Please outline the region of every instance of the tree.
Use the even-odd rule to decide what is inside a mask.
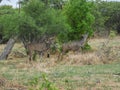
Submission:
[[[5,19],[7,16],[8,15],[13,14],[14,13],[14,9],[13,11],[12,6],[8,6],[6,5],[4,6],[0,6],[0,31],[1,39],[1,43],[6,43],[7,42],[9,38],[6,37],[4,33],[5,30],[4,29],[3,22],[4,24]],[[6,17],[3,17],[4,16]],[[8,23],[9,23],[9,22],[8,21]]]
[[[34,42],[38,43],[45,38],[47,38],[55,36],[64,36],[63,33],[67,32],[69,30],[67,24],[65,22],[64,17],[62,17],[60,12],[58,10],[58,12],[52,8],[46,7],[46,5],[40,1],[38,0],[30,0],[27,4],[22,6],[21,11],[19,14],[16,10],[18,9],[14,9],[15,13],[5,14],[0,17],[0,24],[2,25],[3,29],[3,34],[8,38],[13,38],[9,40],[14,40],[19,39],[24,43],[25,48],[28,43],[34,43]],[[4,56],[5,57],[0,59],[6,59],[7,55],[8,57],[9,52],[6,54],[5,50],[1,55],[0,57]],[[10,52],[13,46],[15,42],[13,42],[12,45],[9,50]],[[9,47],[8,43],[6,48],[8,48]],[[13,41],[9,41],[11,42]],[[9,21],[11,22],[8,22]],[[17,38],[14,38],[15,37]]]
[[[54,36],[64,35],[62,34],[68,32],[69,29],[67,24],[66,24],[64,16],[62,16],[61,12],[58,11],[52,8],[48,7],[46,7],[46,4],[45,4],[39,0],[30,0],[29,3],[28,2],[26,6],[23,6],[23,9],[27,16],[29,16],[34,19],[35,23],[38,28],[37,30],[41,32],[40,33],[39,36],[43,37],[44,36],[48,36],[50,37],[56,35]]]
[[[69,41],[70,40],[80,39],[83,34],[88,33],[89,33],[89,37],[90,36],[92,35],[93,31],[91,27],[94,21],[94,16],[92,14],[92,8],[93,6],[92,2],[85,0],[69,0],[67,4],[68,5],[66,5],[64,10],[67,17],[67,20],[72,29],[71,30],[68,34]]]
[[[120,24],[120,2],[114,2],[110,1],[112,2],[105,2],[107,3],[106,6],[108,8],[107,12],[107,16],[110,17],[106,20],[105,25],[108,29],[109,26],[111,28],[109,29],[116,30],[120,35],[119,31],[120,33],[119,29],[120,31],[120,28],[118,28]]]
[[[17,38],[10,38],[8,42],[7,43],[6,47],[5,47],[3,52],[2,52],[0,56],[0,60],[6,60],[8,56],[11,51],[11,50],[13,47],[15,43],[16,39]]]
[[[3,38],[9,38],[10,36],[10,38],[6,46],[0,56],[0,60],[4,60],[7,59],[8,56],[11,51],[11,50],[14,45],[17,38],[15,37],[17,36],[12,36],[16,33],[12,32],[14,30],[16,30],[16,25],[15,27],[16,23],[17,22],[13,22],[11,21],[15,19],[12,15],[16,14],[15,13],[13,9],[11,8],[13,7],[7,6],[4,6],[0,7],[1,12],[2,10],[0,20],[0,24],[2,27],[1,31],[2,30],[1,34],[5,37]],[[8,32],[12,31],[11,32],[13,33],[8,33]],[[16,19],[15,21],[17,21]]]
[[[96,0],[95,2],[94,0],[95,8],[93,11],[95,17],[95,21],[94,26],[93,26],[95,30],[99,33],[102,32],[107,32],[105,31],[110,32],[110,30],[117,30],[119,33],[119,29],[118,26],[120,25],[119,22],[120,16],[119,18],[120,12],[119,14],[120,10],[120,2],[112,1],[107,2],[107,1]]]

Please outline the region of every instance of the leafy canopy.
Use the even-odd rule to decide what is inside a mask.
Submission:
[[[1,14],[0,21],[0,26],[3,27],[3,30],[5,37],[10,38],[12,36],[18,36],[18,37],[26,42],[32,42],[36,40],[36,41],[41,39],[42,37],[46,36],[50,37],[57,36],[64,39],[60,39],[63,40],[64,42],[66,34],[69,30],[69,25],[65,22],[65,18],[59,10],[55,10],[54,8],[46,7],[46,5],[40,0],[29,0],[27,3],[22,6],[21,11],[22,12],[18,13],[17,9],[10,8],[8,11],[9,7],[7,6],[3,7],[5,8],[4,11],[2,6],[0,9],[1,10],[5,12],[7,12],[9,11],[9,13],[2,15]]]
[[[89,33],[89,36],[92,35],[93,31],[91,27],[94,21],[94,16],[92,15],[92,11],[93,7],[92,9],[93,5],[92,2],[85,0],[69,0],[69,1],[66,6],[64,10],[67,17],[67,20],[72,29],[71,30],[68,35],[69,39],[71,40],[80,39],[82,35],[82,34]]]
[[[46,35],[47,36],[55,36],[53,35],[58,36],[62,36],[66,35],[63,33],[67,33],[69,31],[69,27],[65,21],[65,17],[63,16],[61,12],[54,9],[46,6],[44,3],[39,0],[30,0],[27,4],[27,5],[23,7],[23,9],[27,16],[29,16],[33,18],[37,27],[38,27],[38,31],[40,31],[42,36]]]

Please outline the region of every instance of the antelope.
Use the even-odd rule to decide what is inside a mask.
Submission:
[[[71,51],[77,51],[81,50],[79,49],[83,47],[87,39],[88,35],[89,34],[84,34],[86,35],[83,35],[82,39],[77,41],[67,42],[69,43],[64,43],[61,47],[61,53],[59,53],[58,59],[59,61],[61,57],[62,60],[62,57],[66,52]]]
[[[43,53],[44,55],[44,52],[47,52],[47,57],[49,57],[48,49],[49,50],[50,49],[52,42],[53,44],[52,40],[50,40],[40,43],[31,43],[27,45],[27,48],[29,57],[29,61],[33,60],[33,55],[37,53],[38,55],[39,53],[39,57],[41,54],[41,57]]]

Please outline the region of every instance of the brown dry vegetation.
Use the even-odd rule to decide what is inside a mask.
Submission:
[[[57,57],[57,55],[52,55],[49,59],[45,57],[41,63],[39,58],[37,58],[37,62],[33,62],[33,64],[29,64],[25,61],[28,60],[28,56],[26,54],[22,44],[19,43],[15,44],[14,48],[9,56],[7,61],[1,61],[0,64],[0,90],[30,90],[27,88],[34,88],[27,84],[33,78],[37,76],[41,76],[41,73],[46,73],[52,82],[55,82],[57,87],[61,90],[119,90],[120,88],[120,80],[119,71],[120,65],[118,64],[111,64],[114,63],[119,63],[120,61],[120,37],[116,37],[110,40],[103,38],[97,39],[93,39],[89,40],[89,44],[92,46],[92,50],[82,53],[83,52],[77,53],[70,52],[65,55],[64,56],[62,61],[58,63],[56,63]],[[3,50],[5,45],[0,45],[0,53]],[[37,87],[37,84],[36,86],[33,87]],[[42,82],[41,80],[40,83]]]
[[[87,52],[82,52],[84,53],[80,52],[79,53],[77,52],[70,52],[65,55],[64,56],[63,61],[59,62],[61,63],[75,65],[73,64],[78,65],[84,65],[88,64],[88,65],[92,64],[96,64],[109,63],[114,61],[118,61],[120,58],[119,53],[120,55],[120,37],[116,37],[113,39],[105,39],[107,38],[93,39],[89,40],[89,44],[90,44],[92,48],[93,49]],[[22,44],[18,43],[16,43],[11,53],[8,58],[8,60],[14,60],[18,59],[22,58],[20,59],[25,59],[27,60],[28,58],[25,52],[25,50]],[[59,55],[52,55],[50,59],[48,59],[47,63],[53,63],[52,65],[56,63],[53,61],[56,61],[58,56]],[[0,45],[0,52],[2,52],[2,49],[3,51],[5,45]],[[38,61],[40,60],[38,56]],[[45,59],[44,61],[46,61]]]

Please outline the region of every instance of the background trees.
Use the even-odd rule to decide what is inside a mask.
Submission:
[[[91,27],[94,21],[94,16],[92,14],[93,5],[92,2],[88,2],[87,0],[70,0],[67,4],[65,10],[64,8],[65,12],[65,15],[66,13],[68,23],[71,27],[71,30],[68,34],[69,41],[70,40],[80,39],[83,34],[88,33],[89,33],[89,36],[92,35],[93,31]]]
[[[13,17],[13,14],[15,14],[15,10],[11,7],[13,6],[1,6],[0,9],[0,34],[2,38],[1,44],[2,43],[6,42],[9,38],[10,35],[11,37],[11,33],[9,33],[10,31],[15,29],[15,25],[18,24],[11,21],[14,21],[12,19],[16,17]],[[12,18],[11,19],[11,17],[12,17]]]
[[[39,40],[44,36],[49,36],[49,37],[54,35],[57,36],[63,36],[66,34],[62,35],[63,33],[68,31],[68,26],[66,22],[65,23],[65,19],[61,12],[58,11],[53,9],[54,8],[47,7],[46,4],[45,4],[39,0],[31,0],[22,5],[21,12],[19,13],[18,14],[17,9],[12,9],[12,6],[11,8],[14,12],[15,13],[5,14],[3,16],[2,14],[0,24],[1,22],[1,29],[3,26],[3,30],[2,30],[4,35],[9,38],[9,37],[17,35],[19,38],[19,39],[23,40],[23,38],[25,42],[33,42]],[[2,8],[4,7],[1,7],[1,11],[2,9],[5,13],[5,9],[3,10]],[[9,12],[11,11],[7,9]],[[8,7],[7,5],[6,7]],[[9,21],[11,22],[8,22]]]
[[[10,6],[0,6],[0,43],[2,39],[2,43],[10,38],[15,37],[20,40],[24,43],[24,45],[28,43],[40,42],[41,41],[45,39],[43,38],[49,38],[55,36],[56,36],[58,41],[62,42],[66,42],[74,40],[80,40],[83,34],[88,33],[89,33],[89,38],[93,33],[95,30],[98,34],[102,32],[103,35],[105,30],[106,31],[110,32],[110,30],[114,30],[118,32],[119,34],[120,30],[120,2],[107,2],[99,0],[94,1],[82,0],[21,0],[19,3],[21,7],[19,7],[20,12],[19,13],[18,8],[13,8]]]
[[[69,30],[67,26],[67,23],[65,23],[65,20],[61,13],[52,8],[47,6],[46,4],[39,0],[31,0],[22,5],[21,9],[22,10],[18,13],[17,9],[14,9],[10,8],[15,12],[11,13],[3,14],[0,19],[1,19],[0,24],[2,29],[2,33],[1,34],[5,37],[9,38],[13,38],[17,37],[17,39],[21,40],[26,48],[26,45],[29,43],[37,43],[45,41],[43,40],[48,38],[56,36],[57,37],[61,37],[61,35],[63,39],[65,34],[62,34],[66,32]],[[6,59],[9,53],[5,51],[10,51],[14,44],[13,42],[12,45],[8,45],[9,43],[7,45],[7,46],[2,54],[1,53],[0,59]],[[10,46],[11,48],[9,50],[5,50]],[[20,2],[18,3],[23,3],[21,2]],[[7,10],[9,11],[8,8]],[[5,9],[4,10],[5,12]]]
[[[109,32],[108,33],[109,35],[110,30],[113,30],[118,32],[118,34],[120,29],[119,28],[120,23],[119,25],[120,19],[119,18],[120,6],[120,2],[117,2],[113,1],[109,2],[98,0],[97,0],[94,2],[95,8],[94,10],[93,8],[93,12],[95,17],[95,22],[93,27],[95,31],[99,34],[102,32],[102,34],[105,34],[105,31]]]
[[[34,20],[31,20],[35,22],[34,23],[36,26],[36,31],[34,28],[34,31],[28,33],[32,33],[30,34],[34,36],[32,36],[30,36],[34,39],[35,36],[35,41],[36,39],[36,35],[38,39],[39,39],[45,36],[51,37],[52,36],[58,36],[62,34],[63,33],[67,32],[68,30],[67,24],[65,23],[65,19],[63,15],[58,11],[50,7],[47,7],[46,4],[45,4],[42,2],[38,0],[30,0],[29,3],[28,2],[26,6],[23,6],[23,10],[27,16],[31,17]]]
[[[13,8],[9,6],[2,6],[1,9],[0,16],[1,14],[0,26],[1,30],[0,35],[1,35],[5,38],[9,37],[10,36],[18,35],[20,38],[26,42],[34,42],[38,37],[38,40],[42,37],[46,35],[47,37],[48,35],[51,36],[56,35],[62,42],[67,41],[75,40],[76,39],[80,39],[83,33],[89,32],[89,35],[92,35],[94,29],[97,33],[105,32],[103,31],[116,30],[118,33],[119,31],[119,9],[120,3],[118,2],[108,2],[97,0],[93,2],[91,1],[88,2],[87,0],[71,0],[67,1],[61,0],[45,0],[47,1],[39,0],[22,0],[19,2],[21,5],[21,12],[19,15],[17,9],[13,9]],[[5,16],[7,18],[4,20]],[[11,23],[7,22],[10,21],[11,21]],[[95,23],[94,21],[95,19]],[[7,28],[6,26],[7,24]]]

